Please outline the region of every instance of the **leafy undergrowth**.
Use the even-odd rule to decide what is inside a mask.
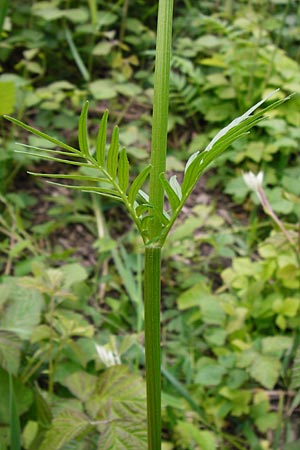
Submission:
[[[299,174],[299,96],[294,96],[245,140],[239,140],[198,186],[165,247],[162,277],[163,450],[280,450],[293,450],[299,447],[300,361]],[[100,201],[87,194],[77,193],[30,178],[24,171],[57,172],[57,167],[14,152],[16,140],[38,147],[44,145],[37,137],[28,137],[1,123],[1,168],[0,265],[1,269],[0,302],[0,450],[8,450],[13,417],[9,413],[12,374],[15,403],[21,427],[22,448],[26,450],[146,449],[142,285],[142,245],[124,212],[111,198]],[[133,167],[144,167],[149,148],[153,58],[155,6],[141,0],[124,11],[119,3],[98,1],[98,11],[88,9],[85,1],[67,8],[62,2],[39,2],[31,6],[17,1],[10,5],[4,23],[0,48],[0,114],[12,114],[76,146],[77,111],[88,96],[94,128],[107,106],[114,111],[113,119],[120,125],[120,142],[127,147]],[[297,2],[237,2],[232,12],[205,4],[200,12],[184,1],[176,12],[172,71],[169,174],[176,174],[191,153],[205,147],[216,131],[275,88],[280,87],[278,98],[299,90],[299,69]],[[265,172],[265,192],[275,213],[281,218],[297,250],[264,213],[244,182],[241,169]]]

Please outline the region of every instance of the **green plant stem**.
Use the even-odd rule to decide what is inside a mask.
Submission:
[[[147,247],[145,253],[144,293],[145,311],[145,347],[146,369],[147,401],[148,442],[148,450],[161,450],[161,369],[160,340],[160,293],[161,289],[160,282],[161,249],[156,247]]]
[[[173,0],[159,0],[157,31],[156,54],[154,84],[153,114],[152,131],[152,137],[151,160],[152,169],[150,173],[150,183],[149,190],[150,202],[158,211],[162,212],[163,208],[164,194],[164,190],[159,178],[160,174],[165,171],[166,165],[167,136],[168,120],[169,96],[170,61],[171,55],[172,28]],[[150,240],[158,237],[162,226],[159,220],[153,220],[149,228],[150,234]]]
[[[160,279],[161,257],[161,247],[157,244],[162,230],[162,223],[157,219],[153,218],[149,221],[148,232],[150,242],[145,249],[144,292],[145,316],[145,350],[146,372],[147,398],[148,450],[161,450],[161,363],[160,340],[160,306],[161,292]],[[151,165],[149,193],[150,203],[162,215],[164,200],[164,190],[160,180],[160,174],[165,171],[166,161],[168,117],[169,99],[169,88],[172,30],[173,0],[159,0],[158,11],[155,68],[154,85],[153,115],[152,130]]]

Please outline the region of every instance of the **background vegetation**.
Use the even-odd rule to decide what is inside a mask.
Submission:
[[[277,99],[294,92],[296,96],[276,110],[248,136],[234,144],[202,180],[165,247],[162,277],[163,421],[164,450],[214,449],[289,450],[299,449],[300,359],[300,259],[300,171],[299,158],[300,122],[300,12],[297,0],[184,1],[175,3],[174,40],[172,57],[168,168],[170,175],[180,171],[191,153],[206,146],[216,132],[278,86]],[[42,147],[47,143],[27,134],[1,120],[0,185],[0,273],[0,450],[7,450],[12,443],[10,433],[19,416],[23,449],[30,450],[146,449],[142,285],[142,244],[123,210],[113,201],[51,185],[28,175],[25,171],[65,172],[66,168],[17,153],[16,141]],[[11,114],[77,147],[78,114],[85,99],[90,99],[91,136],[104,109],[110,108],[110,121],[120,125],[120,141],[129,151],[132,167],[144,168],[149,151],[156,15],[156,2],[147,0],[81,1],[2,2],[0,10],[0,114]],[[275,213],[281,218],[294,246],[264,212],[257,199],[243,181],[242,171],[264,172],[264,190]]]

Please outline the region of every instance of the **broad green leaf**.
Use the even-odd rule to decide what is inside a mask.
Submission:
[[[252,352],[251,359],[247,362],[249,362],[247,369],[252,378],[259,382],[262,386],[268,389],[273,389],[276,383],[280,373],[281,365],[279,359],[271,356],[262,355],[256,352]]]
[[[22,343],[20,338],[13,332],[0,329],[0,366],[4,368],[6,371],[15,375],[17,374],[20,362],[21,352],[21,347]]]
[[[90,398],[94,392],[96,388],[97,381],[97,377],[89,374],[87,372],[79,371],[81,372],[76,372],[69,376],[63,381],[63,385],[67,387],[73,395],[83,402],[84,402]]]
[[[103,114],[103,115],[100,122],[98,133],[96,141],[96,158],[101,167],[104,167],[105,156],[106,136],[107,125],[108,117],[108,110],[106,110]]]
[[[51,427],[47,432],[41,446],[38,450],[60,450],[63,446],[79,436],[93,429],[88,417],[82,413],[78,411],[70,410],[65,410],[58,415],[53,421]]]
[[[119,130],[117,126],[115,126],[112,134],[111,143],[108,150],[107,159],[107,170],[113,179],[117,178],[116,177],[117,169],[118,162],[119,142]]]
[[[167,195],[172,211],[175,212],[177,208],[180,204],[180,200],[177,194],[173,189],[169,183],[166,179],[164,174],[162,173],[160,176],[160,180]]]
[[[77,263],[70,263],[72,264],[67,264],[63,265],[60,269],[64,276],[63,284],[63,288],[68,289],[73,285],[77,283],[81,282],[87,279],[88,275],[86,269],[81,265]]]
[[[194,448],[195,443],[201,450],[215,450],[218,448],[217,443],[217,439],[215,435],[211,431],[203,430],[199,429],[198,427],[191,423],[187,422],[179,421],[176,427],[176,431],[180,436],[184,445],[184,448],[190,448],[191,444]]]
[[[225,375],[227,371],[226,368],[217,363],[217,362],[210,358],[201,358],[199,362],[201,366],[197,371],[195,378],[195,382],[200,384],[204,386],[215,386],[220,384],[224,375]],[[200,361],[203,360],[203,364],[202,361]]]
[[[137,421],[133,423],[125,418],[120,421],[113,421],[108,425],[104,428],[100,435],[97,450],[147,450],[147,439],[146,424],[141,421]]]
[[[125,147],[124,149],[123,147],[120,153],[118,168],[118,175],[119,185],[122,191],[125,192],[127,191],[129,180],[129,164],[127,155]]]
[[[42,138],[58,146],[59,147],[72,152],[77,153],[78,153],[78,150],[68,145],[63,142],[48,135],[34,128],[29,126],[22,122],[16,119],[6,115],[2,116],[5,118],[16,125],[37,136]]]
[[[87,129],[87,125],[88,105],[89,105],[88,101],[86,101],[82,109],[82,110],[79,121],[78,134],[79,147],[82,153],[85,157],[89,155],[88,133]]]
[[[12,81],[0,81],[0,96],[1,100],[0,107],[0,115],[9,114],[13,112],[15,101],[15,83]],[[0,14],[1,16],[1,11]],[[0,20],[1,22],[1,17]]]
[[[108,424],[113,420],[120,422],[123,420],[129,420],[133,423],[138,423],[145,420],[146,416],[145,407],[145,399],[146,395],[144,382],[140,377],[132,373],[123,365],[116,365],[107,369],[99,378],[98,384],[95,393],[86,403],[86,410],[93,419],[104,420],[108,420]]]
[[[20,338],[29,339],[34,329],[40,322],[41,314],[44,304],[44,300],[41,294],[37,290],[24,287],[17,283],[20,279],[14,279],[8,281],[10,289],[9,301],[5,309],[2,314],[1,321],[1,328],[16,333]]]
[[[151,170],[151,165],[148,165],[143,169],[135,179],[131,185],[129,189],[128,196],[128,200],[132,207],[136,199],[138,193],[142,186],[146,180]]]

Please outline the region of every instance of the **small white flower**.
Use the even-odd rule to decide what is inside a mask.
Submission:
[[[256,194],[261,202],[262,202],[261,190],[262,190],[263,175],[264,175],[262,171],[260,171],[256,176],[253,172],[243,173],[243,177],[244,181],[249,188],[256,193]]]
[[[120,365],[121,361],[119,355],[106,348],[105,346],[101,346],[97,344],[95,344],[96,350],[100,359],[102,362],[106,367],[110,367],[116,365]]]

